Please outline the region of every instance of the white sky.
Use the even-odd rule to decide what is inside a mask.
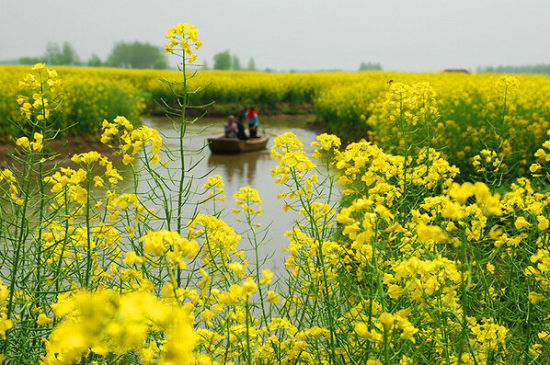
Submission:
[[[164,42],[165,31],[180,21],[197,25],[200,39],[206,44],[199,52],[199,61],[206,60],[211,66],[214,53],[228,49],[239,57],[244,67],[252,56],[258,68],[268,67],[279,70],[299,69],[304,70],[335,69],[356,70],[362,61],[380,62],[385,70],[422,71],[439,71],[445,68],[475,68],[482,65],[550,63],[550,0],[291,0],[57,0],[0,0],[0,60],[42,55],[48,41],[71,43],[82,60],[87,60],[93,52],[105,60],[115,41],[144,41],[161,46]]]

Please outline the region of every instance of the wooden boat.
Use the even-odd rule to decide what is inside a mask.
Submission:
[[[250,152],[265,149],[270,137],[269,133],[264,135],[257,138],[253,138],[246,140],[241,140],[234,138],[226,138],[223,136],[215,138],[208,138],[207,141],[212,154],[236,154],[246,152]]]

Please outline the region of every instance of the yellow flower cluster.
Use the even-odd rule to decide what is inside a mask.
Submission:
[[[49,139],[56,131],[62,136],[100,134],[101,122],[104,118],[111,119],[119,115],[124,115],[134,122],[138,122],[146,108],[146,97],[129,79],[112,74],[108,69],[84,72],[78,68],[62,67],[52,70],[41,63],[31,68],[24,66],[2,67],[0,71],[0,112],[7,117],[5,122],[0,123],[0,139],[5,142],[10,141],[13,135],[18,135],[19,131],[9,124],[7,120],[18,121],[25,129],[25,134],[30,138],[34,134],[31,125],[39,124],[41,128],[47,126],[44,136]],[[60,78],[64,78],[61,86]],[[14,98],[18,103],[13,103]]]
[[[502,163],[502,162],[498,157],[495,151],[491,151],[486,149],[480,150],[480,154],[473,157],[472,165],[475,167],[477,172],[484,172],[488,170],[491,171],[498,172]],[[488,165],[490,167],[484,167]]]
[[[544,134],[550,125],[547,100],[550,90],[547,76],[537,76],[519,75],[515,77],[486,74],[463,75],[449,74],[427,74],[363,73],[364,80],[334,86],[321,90],[315,102],[318,118],[324,120],[331,129],[351,140],[359,134],[374,140],[388,152],[404,155],[407,149],[428,146],[444,151],[444,157],[467,175],[476,173],[476,167],[469,163],[484,149],[495,153],[490,162],[489,179],[501,178],[503,173],[514,177],[524,175],[534,161],[533,154],[544,140]],[[480,162],[485,158],[481,156],[475,159]]]
[[[108,217],[109,221],[115,221],[119,218],[121,214],[126,214],[130,207],[134,208],[133,209],[133,217],[136,222],[142,221],[146,217],[152,212],[148,211],[145,207],[140,201],[137,195],[133,194],[128,194],[124,193],[112,196],[111,196],[108,203],[107,208],[111,213]],[[134,230],[130,229],[129,228],[129,232],[133,238],[134,234]]]
[[[331,153],[331,163],[338,171],[335,177],[344,187],[347,202],[336,215],[339,231],[345,239],[337,243],[317,241],[314,231],[306,235],[300,227],[287,234],[290,241],[286,265],[298,285],[305,289],[294,289],[303,299],[287,299],[302,309],[306,305],[309,287],[318,288],[318,300],[343,300],[337,295],[344,271],[352,275],[358,287],[366,293],[377,293],[375,305],[371,299],[348,298],[353,308],[343,316],[336,332],[349,333],[349,325],[357,335],[383,354],[385,341],[391,338],[392,353],[397,354],[407,338],[414,342],[448,344],[435,346],[430,356],[437,362],[447,358],[452,363],[472,363],[488,361],[491,357],[502,361],[510,356],[507,349],[511,336],[523,336],[523,327],[513,325],[513,315],[495,312],[503,305],[517,301],[509,288],[523,297],[522,307],[534,303],[534,310],[544,318],[550,314],[544,294],[550,291],[548,251],[548,219],[544,216],[550,213],[549,193],[537,191],[526,178],[518,179],[504,195],[493,192],[490,186],[480,182],[460,184],[454,181],[459,171],[434,150],[423,148],[409,151],[409,157],[390,155],[368,142],[351,143],[343,151],[333,148],[339,144],[334,137],[321,136],[313,145]],[[531,342],[531,355],[543,359],[546,337],[542,323],[536,320],[532,323],[538,335],[536,343]],[[278,154],[275,150],[275,157],[284,161],[284,153],[293,154],[301,145],[289,135],[275,147],[293,146]],[[468,342],[469,352],[450,345],[450,338]],[[318,202],[311,200],[301,211],[313,212]],[[299,176],[299,165],[290,165],[287,174]],[[464,293],[479,298],[465,306]],[[528,277],[536,281],[536,291]],[[437,330],[438,326],[444,326],[444,334]],[[515,273],[512,280],[509,274],[502,276],[510,271]],[[537,256],[530,252],[539,247]],[[406,352],[408,358],[414,358],[414,354]],[[311,220],[311,227],[320,221]],[[330,331],[329,322],[324,327]]]
[[[18,182],[13,172],[9,169],[2,169],[0,172],[0,184],[5,184],[3,185],[8,187],[3,189],[2,190],[3,195],[9,196],[9,199],[13,202],[19,205],[23,204],[24,200],[20,196],[20,194],[18,186]]]
[[[101,136],[101,142],[111,147],[118,143],[120,149],[119,151],[122,156],[122,162],[127,165],[134,161],[136,156],[143,152],[151,165],[154,165],[160,162],[159,152],[162,146],[162,139],[157,130],[144,126],[138,128],[134,128],[132,124],[123,116],[118,116],[111,122],[104,120],[102,124],[102,128],[103,132]],[[145,148],[148,145],[152,146],[148,152]]]
[[[5,339],[6,337],[6,331],[10,330],[13,326],[13,322],[7,318],[5,304],[8,297],[9,293],[8,287],[0,282],[0,304],[1,308],[0,319],[0,336]],[[4,356],[0,354],[0,360]]]
[[[35,132],[34,135],[34,141],[32,142],[31,143],[27,137],[21,137],[16,140],[16,145],[24,148],[27,149],[31,148],[34,151],[38,151],[40,152],[43,148],[43,135],[39,133]]]
[[[237,245],[241,237],[235,233],[234,229],[230,227],[222,220],[210,215],[205,215],[199,214],[193,221],[189,223],[188,238],[190,239],[202,236],[207,249],[202,250],[202,257],[203,265],[212,265],[216,266],[220,265],[229,264],[232,260],[233,254],[239,257],[243,254],[237,252]]]
[[[406,339],[415,342],[414,336],[419,330],[412,325],[406,318],[406,312],[398,313],[394,314],[383,312],[379,316],[375,322],[373,328],[369,331],[366,322],[357,322],[354,327],[355,332],[360,336],[365,338],[369,341],[379,346],[384,342],[384,336],[392,336],[394,331],[401,330],[399,337],[401,339]]]
[[[177,232],[160,230],[149,232],[144,236],[140,238],[140,242],[143,242],[143,249],[145,254],[160,257],[165,256],[173,267],[185,268],[186,264],[183,260],[184,258],[191,259],[195,257],[199,250],[198,245],[195,241],[191,241],[180,236]],[[132,263],[137,263],[135,253],[132,261],[127,255],[126,260]]]
[[[529,170],[530,170],[534,177],[538,177],[543,176],[548,180],[550,177],[550,164],[548,163],[550,160],[550,139],[548,139],[542,144],[542,148],[540,148],[533,154],[536,158],[536,162],[530,166]],[[550,137],[550,128],[547,133]]]
[[[53,102],[52,97],[57,93],[60,86],[60,81],[56,71],[45,67],[44,63],[38,63],[32,67],[31,73],[26,76],[24,80],[19,82],[19,88],[27,94],[18,94],[17,101],[20,107],[20,115],[30,122],[34,117],[38,122],[50,119],[50,102]]]
[[[239,209],[234,209],[232,212],[236,214],[242,211],[251,219],[256,216],[260,216],[262,213],[261,200],[257,190],[249,186],[241,187],[237,192],[234,193],[234,198],[235,202]]]
[[[315,159],[320,159],[323,153],[329,155],[340,148],[341,144],[340,140],[337,136],[324,133],[316,137],[316,141],[312,142],[312,147],[321,148],[319,149],[315,149],[312,155]]]
[[[52,202],[51,207],[55,209],[59,206],[62,206],[69,201],[78,203],[80,207],[84,206],[87,202],[88,193],[83,186],[87,180],[88,176],[88,172],[86,170],[82,169],[75,170],[71,168],[64,168],[50,176],[44,177],[44,182],[51,184],[50,192],[56,195],[55,196],[56,206]]]
[[[130,351],[138,352],[141,363],[146,364],[156,363],[170,365],[196,363],[196,357],[193,352],[197,338],[193,325],[194,319],[188,308],[168,305],[148,292],[134,292],[122,295],[113,290],[105,290],[92,293],[85,291],[80,291],[59,297],[59,302],[53,305],[53,310],[59,322],[45,341],[46,353],[42,360],[44,364],[72,364],[91,353],[99,355],[115,354],[120,356]]]
[[[271,156],[280,163],[279,165],[271,170],[271,175],[276,178],[275,183],[285,184],[291,180],[302,180],[302,178],[317,166],[312,162],[303,149],[303,144],[293,133],[288,132],[276,137],[274,144],[271,150]],[[312,183],[316,181],[318,175],[309,175],[305,182],[305,189],[298,189],[287,195],[291,198],[305,194],[311,194]]]
[[[220,175],[213,176],[209,176],[206,183],[202,186],[202,190],[209,191],[209,195],[208,199],[214,199],[214,201],[218,200],[222,202],[225,200],[224,189],[224,183]]]
[[[435,125],[439,117],[438,107],[436,98],[437,94],[430,84],[426,82],[417,83],[411,86],[397,82],[393,82],[390,86],[384,102],[379,106],[377,112],[373,113],[368,123],[376,127],[377,131],[377,140],[383,146],[392,146],[392,152],[405,156],[410,153],[411,145],[419,149],[422,145],[414,145],[410,140],[411,138],[418,139],[417,135],[422,135],[428,138],[434,133]],[[428,143],[425,146],[431,147]]]
[[[180,23],[167,31],[166,39],[168,39],[169,43],[165,45],[165,53],[174,53],[174,48],[179,47],[184,53],[184,57],[189,56],[188,62],[192,63],[197,60],[197,55],[193,52],[200,48],[203,44],[198,38],[196,27],[190,24],[184,23]]]

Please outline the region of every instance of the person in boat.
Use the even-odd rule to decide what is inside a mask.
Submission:
[[[250,138],[258,138],[258,134],[259,120],[258,113],[256,112],[254,107],[251,107],[247,110],[245,115],[248,123],[249,129],[249,134]]]
[[[224,127],[224,137],[227,138],[237,138],[237,134],[238,130],[237,123],[235,123],[235,116],[231,115],[228,120]]]
[[[238,119],[236,123],[237,127],[237,138],[241,140],[246,140],[249,138],[248,137],[245,132],[245,124],[244,126],[245,120],[245,114],[243,113],[241,114],[240,114]]]

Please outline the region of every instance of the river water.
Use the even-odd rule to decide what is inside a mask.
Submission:
[[[207,181],[205,175],[221,175],[225,185],[226,201],[221,204],[216,202],[216,207],[223,210],[221,216],[227,224],[234,228],[243,237],[239,247],[245,250],[250,247],[246,238],[248,231],[243,223],[237,222],[231,211],[236,206],[232,195],[242,187],[249,185],[258,190],[263,203],[263,214],[258,218],[258,222],[265,231],[265,242],[259,250],[260,257],[270,257],[263,267],[280,274],[284,269],[284,260],[286,256],[282,249],[288,245],[288,241],[284,233],[292,228],[298,216],[295,212],[282,210],[283,202],[277,199],[277,195],[286,191],[284,186],[275,183],[270,171],[278,164],[270,155],[270,149],[274,143],[274,138],[270,138],[266,150],[233,155],[212,155],[209,149],[205,148],[192,158],[197,164],[193,171],[196,185],[200,187]],[[278,116],[274,117],[264,116],[261,119],[260,129],[277,135],[287,132],[293,132],[303,142],[305,150],[310,153],[314,150],[311,146],[319,132],[306,127],[307,116]],[[223,134],[223,126],[226,120],[218,118],[206,118],[195,124],[188,125],[185,140],[185,147],[198,150],[205,145],[206,138]],[[158,130],[163,137],[163,143],[170,150],[178,150],[178,138],[179,133],[168,118],[151,117],[144,120],[144,124]],[[208,203],[200,213],[211,213]],[[249,251],[247,255],[250,263],[254,262],[254,256]],[[175,169],[180,164],[177,160],[171,163]],[[140,190],[148,188],[143,186]]]

